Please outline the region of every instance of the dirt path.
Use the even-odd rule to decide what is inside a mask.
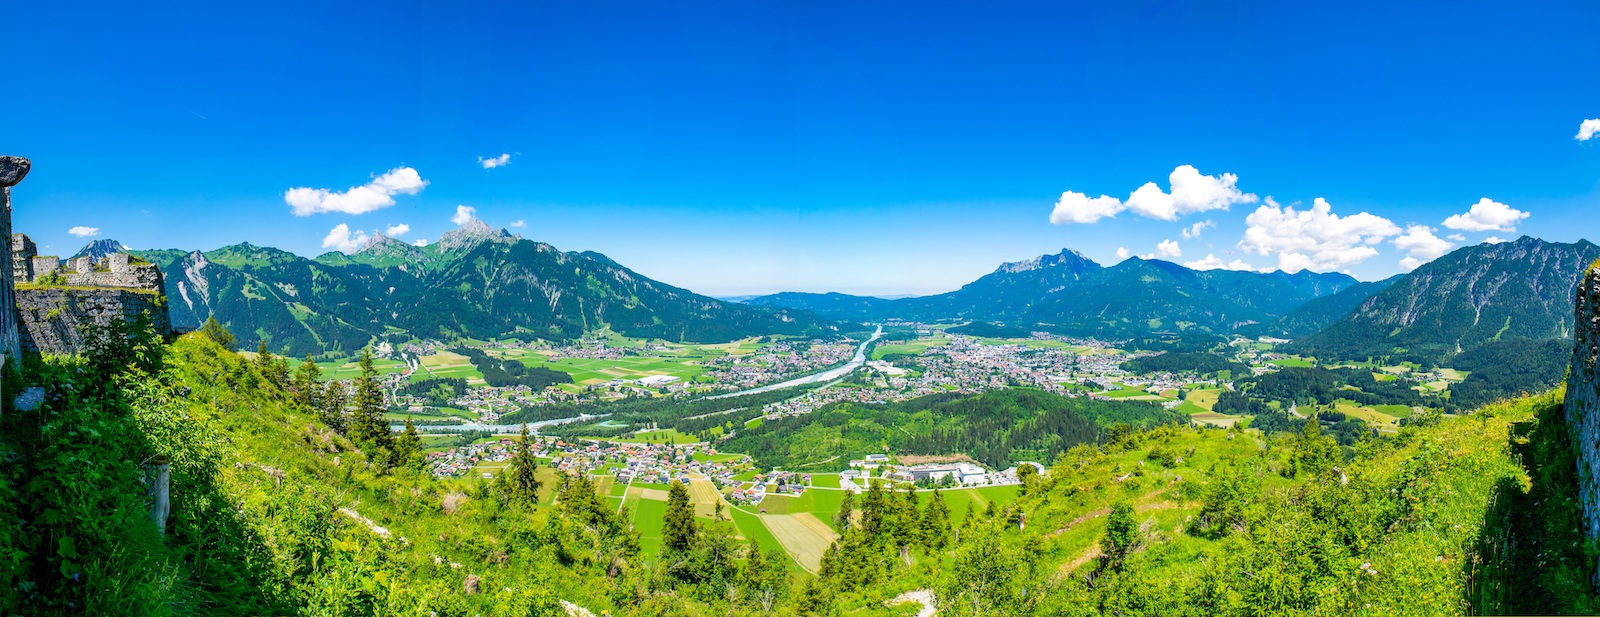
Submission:
[[[937,614],[934,593],[928,589],[921,589],[903,593],[886,602],[887,607],[911,603],[921,604],[922,608],[917,612],[916,617],[933,617]]]
[[[386,538],[390,537],[391,533],[388,529],[378,525],[373,521],[361,515],[351,508],[345,507],[340,507],[339,512],[369,528],[374,533],[382,537]]]

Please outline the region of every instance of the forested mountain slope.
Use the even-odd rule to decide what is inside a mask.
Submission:
[[[562,252],[547,244],[523,240],[475,220],[424,248],[377,236],[354,255],[329,254],[312,261],[280,250],[241,244],[202,253],[165,250],[136,252],[163,268],[174,326],[192,329],[212,315],[238,335],[245,346],[264,340],[272,350],[297,356],[327,352],[351,352],[388,333],[446,340],[462,337],[568,340],[605,327],[629,336],[684,342],[720,342],[749,336],[778,334],[825,336],[835,331],[832,323],[807,312],[756,307],[720,301],[646,278],[599,254]]]
[[[1310,300],[1335,294],[1358,281],[1342,273],[1266,273],[1220,270],[1199,271],[1166,261],[1132,258],[1106,268],[1074,251],[1064,250],[1059,254],[1006,264],[955,291],[936,295],[891,300],[836,294],[782,293],[750,299],[749,304],[806,309],[836,319],[873,320],[896,318],[927,321],[948,320],[994,321],[1025,328],[1036,327],[1064,332],[1116,336],[1165,331],[1226,333],[1251,324],[1272,322]]]
[[[1326,358],[1357,359],[1387,356],[1433,363],[1494,341],[1568,339],[1572,338],[1574,289],[1586,266],[1600,257],[1600,247],[1586,240],[1575,243],[1553,243],[1525,236],[1515,241],[1464,247],[1420,267],[1358,305],[1351,313],[1317,334],[1298,340],[1291,350]]]

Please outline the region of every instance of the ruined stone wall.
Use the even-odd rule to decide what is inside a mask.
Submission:
[[[1596,364],[1600,356],[1600,261],[1589,268],[1579,285],[1576,296],[1575,346],[1571,362],[1565,402],[1565,409],[1574,448],[1578,448],[1579,483],[1585,523],[1589,538],[1600,538],[1600,367]]]
[[[25,282],[33,280],[34,264],[37,257],[37,246],[26,234],[13,234],[11,238],[11,255],[13,270],[13,278],[15,282]]]
[[[21,288],[16,291],[17,313],[21,321],[20,344],[22,350],[51,354],[71,354],[79,350],[83,339],[79,325],[90,323],[104,325],[117,317],[131,322],[144,312],[149,312],[158,331],[162,333],[171,332],[164,294],[113,288],[88,289],[53,287]]]

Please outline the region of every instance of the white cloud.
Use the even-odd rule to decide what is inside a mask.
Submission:
[[[101,229],[97,227],[79,226],[75,226],[70,228],[67,233],[79,237],[91,237],[100,235]]]
[[[1405,270],[1409,271],[1422,264],[1437,258],[1447,253],[1455,244],[1434,235],[1434,229],[1424,225],[1409,225],[1405,233],[1397,237],[1392,242],[1397,249],[1408,252],[1408,256],[1401,260],[1401,265]]]
[[[1164,192],[1153,182],[1144,185],[1134,191],[1126,201],[1126,208],[1145,217],[1171,221],[1184,214],[1219,209],[1225,210],[1233,204],[1255,202],[1258,198],[1253,194],[1246,194],[1236,188],[1237,175],[1229,173],[1213,176],[1202,175],[1194,166],[1180,165],[1169,176],[1171,193]]]
[[[1462,234],[1458,233],[1449,234],[1446,238],[1452,241],[1458,242],[1462,242],[1466,241],[1466,237]]]
[[[384,232],[386,236],[397,238],[408,234],[411,230],[408,224],[402,224],[393,225],[386,228]]]
[[[1488,198],[1481,198],[1479,202],[1473,205],[1468,212],[1450,216],[1441,224],[1451,229],[1474,232],[1491,231],[1514,232],[1516,223],[1531,216],[1528,212],[1516,210],[1505,204],[1493,201]]]
[[[347,224],[342,223],[332,228],[322,241],[322,248],[331,248],[347,254],[356,252],[367,239],[366,232],[358,230],[352,233]]]
[[[1177,242],[1168,239],[1159,243],[1157,248],[1156,255],[1163,258],[1170,258],[1181,257],[1181,249]]]
[[[1339,270],[1362,262],[1379,254],[1374,247],[1385,239],[1401,234],[1400,228],[1387,219],[1364,212],[1344,217],[1333,214],[1330,205],[1322,198],[1317,198],[1310,209],[1298,212],[1293,206],[1281,207],[1269,197],[1264,204],[1246,218],[1248,228],[1238,246],[1245,251],[1264,256],[1277,254],[1280,269],[1292,273],[1307,269],[1320,272]]]
[[[412,243],[413,245],[419,247],[426,247],[430,242],[426,239],[418,239]]]
[[[1248,271],[1255,270],[1254,266],[1236,258],[1233,262],[1225,262],[1213,254],[1209,254],[1204,258],[1199,260],[1182,263],[1186,267],[1195,270],[1210,270],[1219,269]]]
[[[1090,198],[1085,194],[1066,190],[1061,196],[1054,208],[1050,217],[1051,223],[1061,225],[1076,223],[1093,223],[1102,218],[1113,217],[1124,208],[1121,201],[1113,197],[1102,195],[1097,198]]]
[[[1581,124],[1576,139],[1580,141],[1586,141],[1591,139],[1600,133],[1600,118],[1584,120]]]
[[[510,227],[515,228],[522,228],[526,226],[525,220],[518,220],[510,223]]]
[[[458,205],[455,213],[450,220],[457,225],[464,225],[474,218],[475,208],[464,205]]]
[[[1185,214],[1220,209],[1225,210],[1234,204],[1255,202],[1258,198],[1253,194],[1244,193],[1236,187],[1237,175],[1229,173],[1213,176],[1203,175],[1192,165],[1180,165],[1169,174],[1170,194],[1151,181],[1133,191],[1125,202],[1105,194],[1093,199],[1081,192],[1065,191],[1052,210],[1051,222],[1055,224],[1093,223],[1102,218],[1111,217],[1124,210],[1130,210],[1144,217],[1172,221]]]
[[[1483,244],[1497,244],[1509,241],[1495,236],[1489,236],[1484,240]]]
[[[1450,242],[1434,235],[1434,229],[1425,225],[1410,225],[1404,234],[1395,238],[1393,242],[1397,249],[1407,251],[1410,255],[1425,259],[1434,259],[1447,253],[1454,245]]]
[[[1182,238],[1189,239],[1198,238],[1203,230],[1209,227],[1215,227],[1215,222],[1209,219],[1205,221],[1197,223],[1187,228],[1182,231]]]
[[[376,177],[369,183],[340,192],[333,192],[328,189],[317,189],[306,187],[292,188],[284,193],[285,202],[292,207],[293,215],[302,216],[327,212],[339,212],[349,214],[360,214],[395,205],[393,196],[399,194],[416,195],[427,185],[428,181],[422,179],[415,169],[408,167],[398,167]]]
[[[1119,247],[1116,251],[1116,255],[1118,259],[1124,260],[1130,257],[1132,253],[1125,247]]]
[[[483,157],[478,157],[478,163],[485,169],[492,169],[498,167],[504,166],[509,164],[511,157],[510,153],[504,153],[496,157],[485,158]]]

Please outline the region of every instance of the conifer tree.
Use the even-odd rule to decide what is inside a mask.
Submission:
[[[418,432],[408,415],[405,424],[405,428],[401,435],[395,438],[393,446],[391,465],[399,468],[420,469],[424,458],[421,442]]]
[[[305,359],[296,369],[291,382],[291,389],[295,402],[308,411],[317,409],[322,394],[321,373],[320,369],[312,360],[308,353]]]
[[[1120,502],[1113,505],[1107,520],[1106,531],[1101,541],[1100,568],[1112,571],[1120,571],[1127,557],[1137,547],[1139,528],[1134,518],[1134,510],[1127,502]]]
[[[883,531],[884,520],[887,508],[887,501],[882,483],[872,480],[863,500],[861,520],[861,528],[869,537],[874,536]]]
[[[541,484],[537,477],[538,462],[533,450],[526,424],[523,424],[518,441],[514,444],[511,459],[502,477],[505,481],[505,490],[511,501],[520,503],[533,504],[537,502],[538,494]],[[580,477],[587,487],[587,479]],[[593,495],[593,490],[589,488],[588,493]]]
[[[944,548],[949,544],[951,530],[950,513],[940,491],[935,490],[921,514],[920,527],[920,534],[923,545],[930,551],[936,551]]]
[[[850,528],[853,513],[855,508],[854,501],[854,490],[845,490],[842,498],[839,509],[836,513],[833,520],[836,528],[842,533]]]
[[[694,507],[690,500],[687,488],[682,482],[674,480],[670,486],[666,510],[663,521],[662,538],[662,555],[682,558],[695,548],[698,540],[698,531],[694,517]]]
[[[319,414],[324,424],[342,434],[347,434],[348,428],[347,408],[348,404],[348,390],[341,381],[328,381],[320,399]]]
[[[200,329],[201,334],[226,349],[231,351],[235,349],[236,340],[233,334],[226,329],[226,327],[216,320],[214,316],[209,316]]]
[[[789,586],[789,578],[786,566],[786,556],[778,551],[763,551],[755,539],[751,537],[746,548],[746,560],[742,570],[740,582],[746,596],[759,606],[763,613],[770,612],[783,597]]]
[[[369,348],[363,352],[359,363],[361,374],[353,380],[352,410],[349,425],[349,436],[365,450],[372,459],[385,460],[379,453],[391,449],[392,434],[383,419],[385,409],[384,396],[372,358],[371,352]]]

